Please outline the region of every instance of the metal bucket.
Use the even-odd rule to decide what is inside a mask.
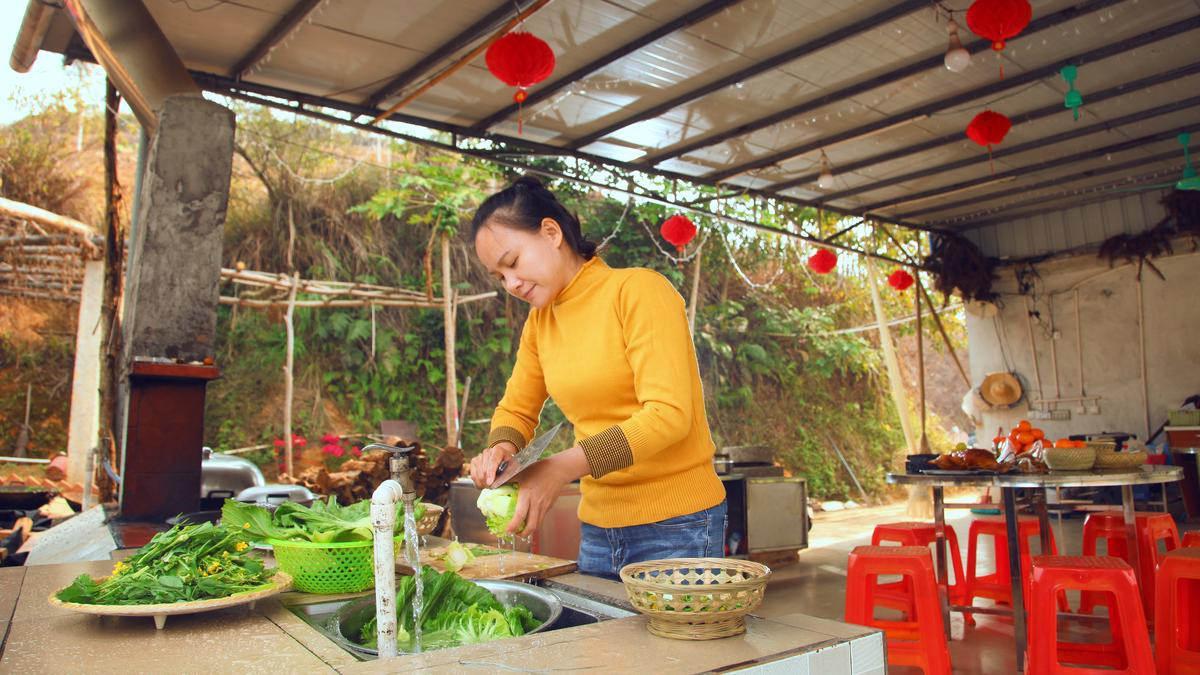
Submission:
[[[558,619],[562,612],[562,605],[558,597],[548,590],[527,584],[509,581],[491,580],[472,580],[477,584],[491,592],[505,608],[518,604],[525,605],[542,624],[526,634],[536,633],[549,629]],[[377,650],[357,643],[363,626],[375,616],[375,599],[373,594],[342,606],[330,622],[329,631],[335,641],[348,650],[373,658],[378,656]]]

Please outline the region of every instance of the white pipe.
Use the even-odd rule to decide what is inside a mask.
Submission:
[[[1043,395],[1042,381],[1041,377],[1032,324],[1032,308],[1028,296],[1023,296],[1026,313],[1026,321],[1028,338],[1035,378],[1036,386],[1039,397]]]
[[[1142,279],[1138,278],[1136,282],[1139,340],[1139,352],[1141,385],[1143,404],[1144,425],[1147,443],[1150,439],[1151,429],[1150,404],[1147,373],[1146,344],[1145,320]]]
[[[403,490],[400,484],[390,479],[383,482],[373,493],[371,503],[371,515],[373,531],[375,595],[376,600],[377,640],[378,657],[382,659],[396,657],[398,653],[396,640],[397,622],[394,535],[396,520],[396,505],[402,498]]]
[[[1084,383],[1085,379],[1083,364],[1082,347],[1082,332],[1083,330],[1080,317],[1079,289],[1075,288],[1073,292],[1074,298],[1074,311],[1076,330],[1076,346],[1078,363],[1079,381],[1079,394],[1081,398],[1086,396]]]

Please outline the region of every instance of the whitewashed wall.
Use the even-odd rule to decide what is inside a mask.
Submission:
[[[1003,294],[998,313],[994,319],[968,313],[969,362],[972,379],[976,387],[986,373],[1013,368],[1027,385],[1030,400],[1056,397],[1052,342],[1057,356],[1058,394],[1064,397],[1079,397],[1081,376],[1088,395],[1099,395],[1099,414],[1083,414],[1077,401],[1056,406],[1071,411],[1070,421],[1040,420],[1034,422],[1053,437],[1076,433],[1123,431],[1147,437],[1147,410],[1150,431],[1166,420],[1166,410],[1177,407],[1185,397],[1200,392],[1200,253],[1192,253],[1190,244],[1181,243],[1173,257],[1154,260],[1166,277],[1165,282],[1148,269],[1143,272],[1140,290],[1144,308],[1147,397],[1143,396],[1136,268],[1128,264],[1111,270],[1092,253],[1037,264],[1039,277],[1032,305],[1042,316],[1044,324],[1034,323],[1031,349],[1024,298],[1015,294],[1017,287],[1013,268],[1003,268],[997,288]],[[998,427],[1011,428],[1018,420],[1031,414],[1027,403],[1023,401],[1017,409],[996,413],[985,413],[980,439],[990,439]],[[1122,226],[1116,221],[1105,220],[1099,225],[1091,221],[1076,234],[1086,238],[1092,231],[1109,233]],[[1041,245],[1034,236],[1010,251],[1033,252]],[[1137,202],[1118,200],[1118,204],[1131,207],[1131,218],[1147,216],[1132,208]],[[1042,374],[1040,392],[1036,383],[1034,357]],[[1075,320],[1075,288],[1079,295],[1079,322]],[[1072,230],[1066,226],[1056,229],[1061,234]],[[1052,316],[1056,333],[1048,330]],[[1072,216],[1056,221],[1066,225]]]

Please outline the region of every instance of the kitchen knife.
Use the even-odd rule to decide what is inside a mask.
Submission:
[[[498,465],[496,478],[488,487],[494,489],[508,482],[530,465],[537,461],[558,434],[564,423],[560,422],[544,433],[535,438],[512,458],[504,460]]]

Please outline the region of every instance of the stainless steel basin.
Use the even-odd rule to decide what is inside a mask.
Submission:
[[[376,650],[364,648],[345,636],[358,637],[362,624],[370,618],[374,609],[374,595],[305,604],[288,605],[288,609],[340,647],[360,660],[376,659]],[[552,596],[558,604],[559,612],[552,621],[546,621],[534,632],[551,631],[592,624],[602,621],[636,615],[632,609],[602,601],[598,598],[573,592],[572,588],[556,582],[544,582],[538,586],[514,582],[476,581],[491,590],[503,604],[507,604],[499,591],[493,588],[493,584],[517,586],[522,593],[530,590]],[[532,602],[523,597],[520,601],[529,607],[536,617],[543,618]],[[357,610],[362,611],[362,618],[356,624],[348,617]],[[339,624],[339,616],[348,616],[344,624]]]

